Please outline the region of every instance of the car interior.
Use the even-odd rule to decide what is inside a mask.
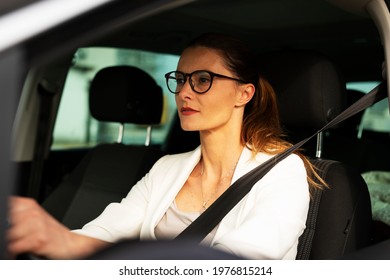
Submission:
[[[100,214],[108,203],[121,200],[136,182],[142,178],[162,155],[191,151],[200,144],[198,132],[187,132],[181,129],[172,94],[166,88],[164,74],[175,69],[181,52],[189,41],[205,32],[216,32],[234,35],[249,44],[258,56],[262,75],[269,81],[276,91],[282,124],[288,141],[296,143],[314,134],[352,104],[387,79],[387,36],[380,19],[383,12],[389,20],[389,1],[309,0],[242,0],[130,1],[113,1],[31,38],[18,46],[21,53],[4,52],[14,65],[23,65],[18,75],[17,100],[8,114],[12,115],[10,134],[11,146],[3,144],[12,164],[1,169],[10,176],[5,183],[13,187],[2,195],[14,194],[33,197],[53,216],[71,229],[77,229]],[[313,193],[305,233],[300,237],[297,259],[390,259],[390,113],[388,97],[318,135],[299,150],[310,158],[330,187]],[[114,250],[97,258],[118,258]],[[204,255],[194,252],[195,258],[208,258]],[[161,253],[152,255],[164,258],[164,248]],[[379,251],[365,251],[372,247]]]

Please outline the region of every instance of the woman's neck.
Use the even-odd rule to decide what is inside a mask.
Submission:
[[[215,134],[214,135],[208,134],[206,135],[201,133],[201,149],[202,157],[200,163],[202,173],[207,176],[218,177],[230,176],[234,170],[237,164],[244,146],[240,143],[240,136],[232,134],[228,136],[219,135]]]

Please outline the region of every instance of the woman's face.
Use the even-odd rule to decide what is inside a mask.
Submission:
[[[239,84],[235,81],[222,78],[214,77],[211,88],[205,94],[199,94],[193,91],[187,80],[180,92],[176,94],[176,102],[181,123],[183,130],[192,131],[204,131],[206,130],[211,131],[224,128],[228,130],[232,128],[233,123],[237,122],[237,102],[238,92],[240,88]],[[195,47],[186,49],[181,56],[178,65],[177,70],[188,74],[198,70],[207,70],[215,73],[237,78],[224,66],[222,59],[216,50],[203,47]],[[242,113],[239,121],[242,122]]]

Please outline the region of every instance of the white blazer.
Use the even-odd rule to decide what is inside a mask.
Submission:
[[[298,239],[304,230],[310,199],[306,171],[302,160],[297,155],[293,154],[280,162],[259,181],[253,187],[249,194],[242,199],[221,221],[210,246],[242,257],[252,259],[295,259],[297,251]],[[154,231],[156,226],[163,216],[201,157],[200,146],[193,151],[181,154],[165,156],[158,160],[149,172],[134,186],[126,197],[119,203],[112,203],[108,205],[101,215],[87,224],[81,229],[74,232],[110,242],[114,242],[127,238],[141,238],[141,240],[151,240],[156,239]],[[237,165],[231,183],[272,156],[260,152],[253,158],[250,149],[244,148]]]

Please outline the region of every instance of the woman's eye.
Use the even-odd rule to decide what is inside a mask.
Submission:
[[[185,79],[183,78],[176,78],[177,85],[178,84],[184,84],[185,83]]]
[[[206,77],[200,77],[198,81],[199,81],[200,84],[206,84],[210,83],[210,78]]]

